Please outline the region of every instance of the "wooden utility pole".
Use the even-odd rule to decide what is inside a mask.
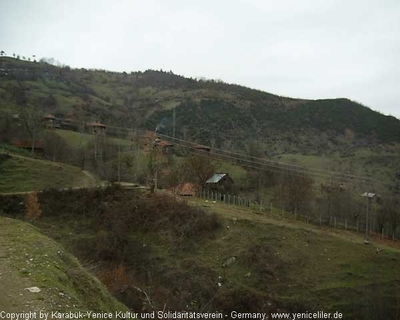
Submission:
[[[366,234],[364,242],[365,244],[369,244],[369,236],[370,232],[369,227],[369,212],[371,199],[376,195],[373,193],[365,192],[362,196],[367,198],[366,213]]]
[[[176,107],[174,107],[173,110],[173,138],[175,138],[176,128]]]
[[[158,167],[155,172],[154,187],[154,192],[156,192],[158,187]]]
[[[118,144],[118,182],[120,182],[120,144]]]

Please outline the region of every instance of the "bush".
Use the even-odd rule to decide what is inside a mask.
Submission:
[[[0,214],[2,215],[9,216],[15,218],[22,217],[25,213],[25,200],[24,196],[20,195],[3,195],[1,196],[0,197]]]

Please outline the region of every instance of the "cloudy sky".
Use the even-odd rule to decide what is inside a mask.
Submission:
[[[390,114],[400,118],[400,0],[394,0],[221,0],[67,0],[0,0],[0,49],[11,55],[15,53],[22,56],[51,57],[72,67],[98,68],[126,72],[150,69],[171,70],[184,76],[213,78],[250,87],[285,96],[315,99],[346,97],[386,114]]]

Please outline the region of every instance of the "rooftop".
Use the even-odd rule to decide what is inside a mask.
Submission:
[[[218,183],[221,179],[227,175],[226,173],[216,173],[207,180],[206,183]]]
[[[96,121],[97,122],[90,122],[86,123],[86,126],[89,127],[99,127],[106,128],[106,125],[102,124],[101,123]]]

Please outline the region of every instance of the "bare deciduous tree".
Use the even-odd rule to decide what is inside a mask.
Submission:
[[[21,118],[25,129],[28,134],[31,141],[31,153],[34,154],[36,144],[40,133],[43,129],[43,116],[41,111],[36,107],[32,105],[28,104],[20,108]]]
[[[382,215],[390,225],[392,233],[392,237],[394,241],[394,239],[396,230],[400,223],[400,213],[399,206],[395,198],[389,198],[384,201],[382,206],[378,213],[381,217]]]

